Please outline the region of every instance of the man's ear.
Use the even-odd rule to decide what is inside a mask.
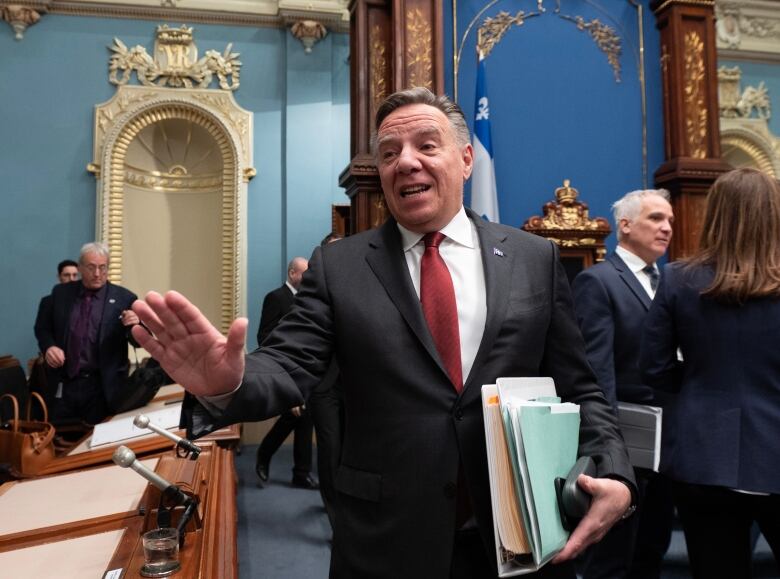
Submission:
[[[463,176],[464,182],[469,179],[473,169],[473,147],[469,142],[461,151],[462,158],[463,164]]]

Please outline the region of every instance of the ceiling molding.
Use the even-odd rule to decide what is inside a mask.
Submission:
[[[717,38],[717,47],[721,54],[725,51],[733,52],[747,52],[756,55],[780,55],[780,11],[776,0],[718,0],[715,7]]]
[[[167,20],[240,26],[287,27],[295,22],[305,20],[316,20],[333,32],[349,32],[348,0],[216,0],[0,0],[0,7],[8,5],[22,5],[43,13],[79,16],[149,20]]]

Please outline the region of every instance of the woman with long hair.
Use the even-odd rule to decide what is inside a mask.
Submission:
[[[677,394],[665,410],[661,471],[673,480],[675,500],[685,535],[694,578],[742,578],[751,576],[751,526],[757,521],[778,562],[780,554],[780,184],[760,171],[744,168],[721,175],[709,192],[699,251],[689,259],[667,265],[648,317],[643,335],[640,362],[647,385]]]

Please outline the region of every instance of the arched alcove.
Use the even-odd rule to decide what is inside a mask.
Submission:
[[[111,281],[122,284],[140,295],[152,290],[163,292],[174,289],[188,296],[222,332],[226,332],[233,318],[245,314],[245,227],[246,183],[253,173],[248,161],[251,157],[251,114],[238,107],[230,93],[218,90],[153,88],[121,86],[112,100],[96,108],[96,158],[102,162],[95,169],[98,175],[97,237],[108,243],[112,255],[109,272]]]

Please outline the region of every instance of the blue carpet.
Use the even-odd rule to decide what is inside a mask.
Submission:
[[[258,486],[254,466],[257,446],[245,446],[235,460],[238,479],[237,505],[238,523],[239,578],[244,579],[327,579],[330,558],[330,526],[318,491],[300,489],[291,486],[292,470],[292,446],[285,444],[274,455],[270,467],[269,480],[264,489]]]
[[[265,488],[259,488],[254,470],[256,446],[245,446],[235,462],[238,479],[237,505],[238,520],[239,578],[246,579],[327,579],[330,554],[330,527],[318,492],[293,488],[290,483],[292,476],[292,445],[282,445],[274,456],[271,464],[269,481]],[[665,558],[662,579],[690,579],[683,531],[675,530],[670,548]],[[754,560],[754,579],[780,579],[770,549],[762,536],[756,548]]]

